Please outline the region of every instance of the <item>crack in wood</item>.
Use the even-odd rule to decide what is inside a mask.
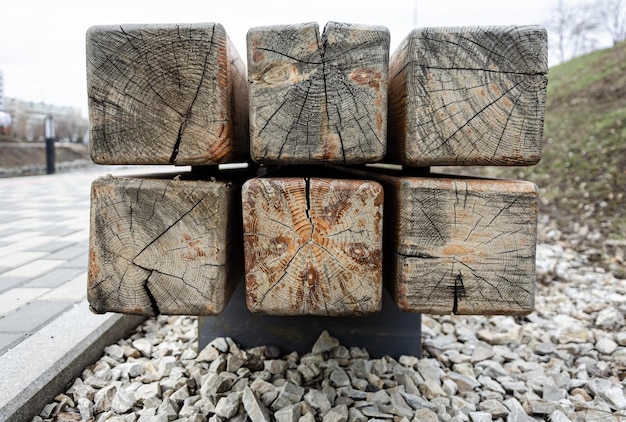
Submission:
[[[377,277],[382,276],[380,266],[382,255],[380,240],[381,230],[377,225],[381,220],[374,215],[382,204],[380,185],[371,186],[361,181],[306,178],[253,179],[248,181],[243,193],[245,238],[247,302],[251,311],[258,313],[333,315],[364,314],[372,313],[378,305],[381,282]],[[281,205],[271,208],[272,203]]]
[[[136,178],[110,176],[97,179],[92,186],[92,201],[88,297],[93,309],[99,312],[120,312],[144,315],[179,314],[214,315],[222,311],[232,292],[231,278],[237,278],[236,250],[230,242],[237,234],[235,205],[238,201],[232,198],[237,189],[238,182],[224,183],[220,182],[200,183],[195,180],[144,177]],[[231,219],[225,214],[234,214]]]
[[[318,65],[323,64],[323,60],[319,61],[320,62],[314,61],[309,61],[303,60],[299,57],[293,56],[295,55],[290,55],[281,51],[270,48],[264,47],[256,47],[257,50],[262,51],[274,53],[281,56],[286,57],[299,63],[313,65]]]
[[[209,65],[209,60],[212,54],[212,50],[214,46],[215,28],[214,26],[210,37],[208,51],[206,52],[202,71],[194,97],[189,105],[185,114],[180,116],[184,117],[179,127],[177,138],[173,150],[172,154],[169,159],[170,164],[176,164],[176,159],[178,155],[183,135],[188,121],[191,117],[193,108],[196,102],[203,85],[205,76]],[[177,26],[177,30],[179,30],[179,26]]]
[[[169,163],[171,164],[175,164],[176,163],[176,159],[178,155],[184,129],[185,126],[187,121],[186,117],[181,124],[179,128],[178,134],[173,149],[172,153],[169,159]]]
[[[245,68],[221,25],[212,23],[190,24],[98,25],[87,30],[87,83],[91,122],[92,158],[97,164],[152,164],[205,165],[222,163],[234,159],[244,161],[249,149],[247,87],[245,80]]]
[[[457,276],[456,276],[454,285],[453,290],[453,304],[452,313],[457,315],[458,309],[458,303],[460,299],[465,297],[465,288],[463,282],[463,276],[460,270]]]
[[[532,76],[543,75],[546,73],[538,71],[532,72],[522,72],[516,71],[498,70],[482,68],[459,67],[455,66],[439,66],[423,65],[416,61],[412,61],[406,64],[409,65],[418,65],[421,69],[430,70],[453,71],[459,71],[476,72],[489,74],[504,75],[527,76]]]
[[[310,214],[311,210],[310,187],[310,180],[309,176],[304,178],[305,186],[305,195],[306,207],[305,212],[307,219],[308,219],[311,226],[311,229],[309,242],[311,242],[313,238],[313,234],[315,229],[314,222]]]
[[[474,165],[531,165],[540,160],[545,105],[547,62],[547,33],[542,27],[530,26],[448,28],[430,28],[416,29],[404,40],[391,58],[389,88],[390,92],[389,119],[390,158],[402,164],[421,166]]]
[[[388,34],[379,27],[344,25],[330,22],[320,34],[317,24],[307,24],[254,29],[248,32],[249,60],[249,79],[251,83],[250,111],[255,118],[251,123],[252,158],[263,163],[311,163],[323,161],[348,164],[375,161],[383,157],[385,148],[386,94],[388,63]]]
[[[143,287],[146,294],[150,302],[151,309],[154,314],[154,316],[159,316],[161,312],[158,303],[156,299],[152,293],[149,286],[149,280],[154,270],[150,270],[150,274],[146,279],[143,284]]]
[[[125,36],[127,40],[129,45],[135,50],[137,54],[144,62],[151,71],[156,72],[152,67],[151,61],[147,57],[147,56],[141,53],[142,50],[135,45],[132,40],[131,34],[126,31],[123,25],[120,25],[119,28],[120,32]],[[176,108],[172,107],[162,94],[156,90],[156,89],[153,85],[149,83],[147,88],[151,90],[153,94],[157,96],[163,104],[178,114],[180,113]],[[145,41],[142,36],[141,39],[145,45]],[[128,95],[130,94],[125,92],[124,94]],[[141,36],[141,31],[138,32]],[[129,77],[129,81],[131,80]]]
[[[186,211],[180,216],[170,225],[151,241],[140,251],[136,254],[135,258],[139,257],[144,251],[150,247],[169,231],[171,229],[188,215],[194,211],[196,207],[198,207],[208,195],[207,193],[204,193],[202,197],[188,210]]]

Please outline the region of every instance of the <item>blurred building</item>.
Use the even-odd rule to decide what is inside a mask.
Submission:
[[[88,120],[82,117],[80,109],[72,107],[52,105],[40,102],[25,101],[6,97],[4,103],[4,108],[12,117],[12,136],[18,140],[23,140],[31,142],[44,141],[43,124],[44,118],[49,115],[53,116],[55,123],[57,140],[61,142],[86,142],[86,138],[88,129]]]

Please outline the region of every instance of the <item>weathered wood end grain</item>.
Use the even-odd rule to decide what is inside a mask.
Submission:
[[[384,183],[387,200],[386,214],[390,247],[386,268],[390,273],[392,296],[401,310],[429,314],[493,314],[522,315],[530,313],[534,306],[537,205],[537,187],[529,182],[456,178],[386,177]]]
[[[152,316],[160,314],[215,315],[223,310],[243,272],[243,266],[240,261],[242,249],[239,187],[229,182],[147,178],[108,177],[96,179],[92,185],[88,282],[88,299],[92,310],[97,313],[114,312]]]
[[[379,184],[371,181],[341,180],[314,178],[255,178],[246,182],[242,189],[246,294],[248,308],[254,313],[277,315],[294,315],[357,316],[371,314],[380,310],[382,298],[382,234],[383,190]]]
[[[87,81],[92,160],[99,164],[151,164],[206,165],[246,159],[249,155],[247,88],[245,66],[222,26],[214,23],[199,24],[106,25],[89,27],[86,36]]]
[[[387,90],[390,34],[386,27],[328,22],[321,37],[316,23],[251,28],[247,35],[248,75],[250,86],[250,122],[251,154],[254,161],[267,164],[328,163],[358,164],[379,161],[385,156],[387,121]]]
[[[541,159],[547,78],[547,32],[541,26],[505,26],[498,27],[423,28],[412,31],[390,58],[389,85],[389,131],[388,154],[394,161],[413,166],[458,165],[534,165]]]

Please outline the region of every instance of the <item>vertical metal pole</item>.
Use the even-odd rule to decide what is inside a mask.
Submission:
[[[47,174],[55,174],[55,125],[54,121],[53,116],[49,115],[44,118],[44,134],[46,145],[46,164]]]

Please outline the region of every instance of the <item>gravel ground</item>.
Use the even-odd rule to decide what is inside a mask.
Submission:
[[[242,350],[229,338],[217,338],[201,352],[197,351],[197,320],[193,317],[162,317],[146,321],[132,336],[106,348],[104,357],[84,371],[69,389],[44,408],[32,421],[227,421],[461,421],[626,421],[626,333],[623,328],[626,311],[626,280],[615,277],[623,274],[624,254],[620,244],[613,248],[609,270],[594,265],[599,251],[592,248],[582,253],[569,249],[557,231],[545,229],[542,237],[553,241],[538,244],[536,311],[525,317],[489,316],[423,316],[423,357],[371,358],[365,349],[343,347],[339,341],[324,331],[310,353],[280,356],[273,346]]]

